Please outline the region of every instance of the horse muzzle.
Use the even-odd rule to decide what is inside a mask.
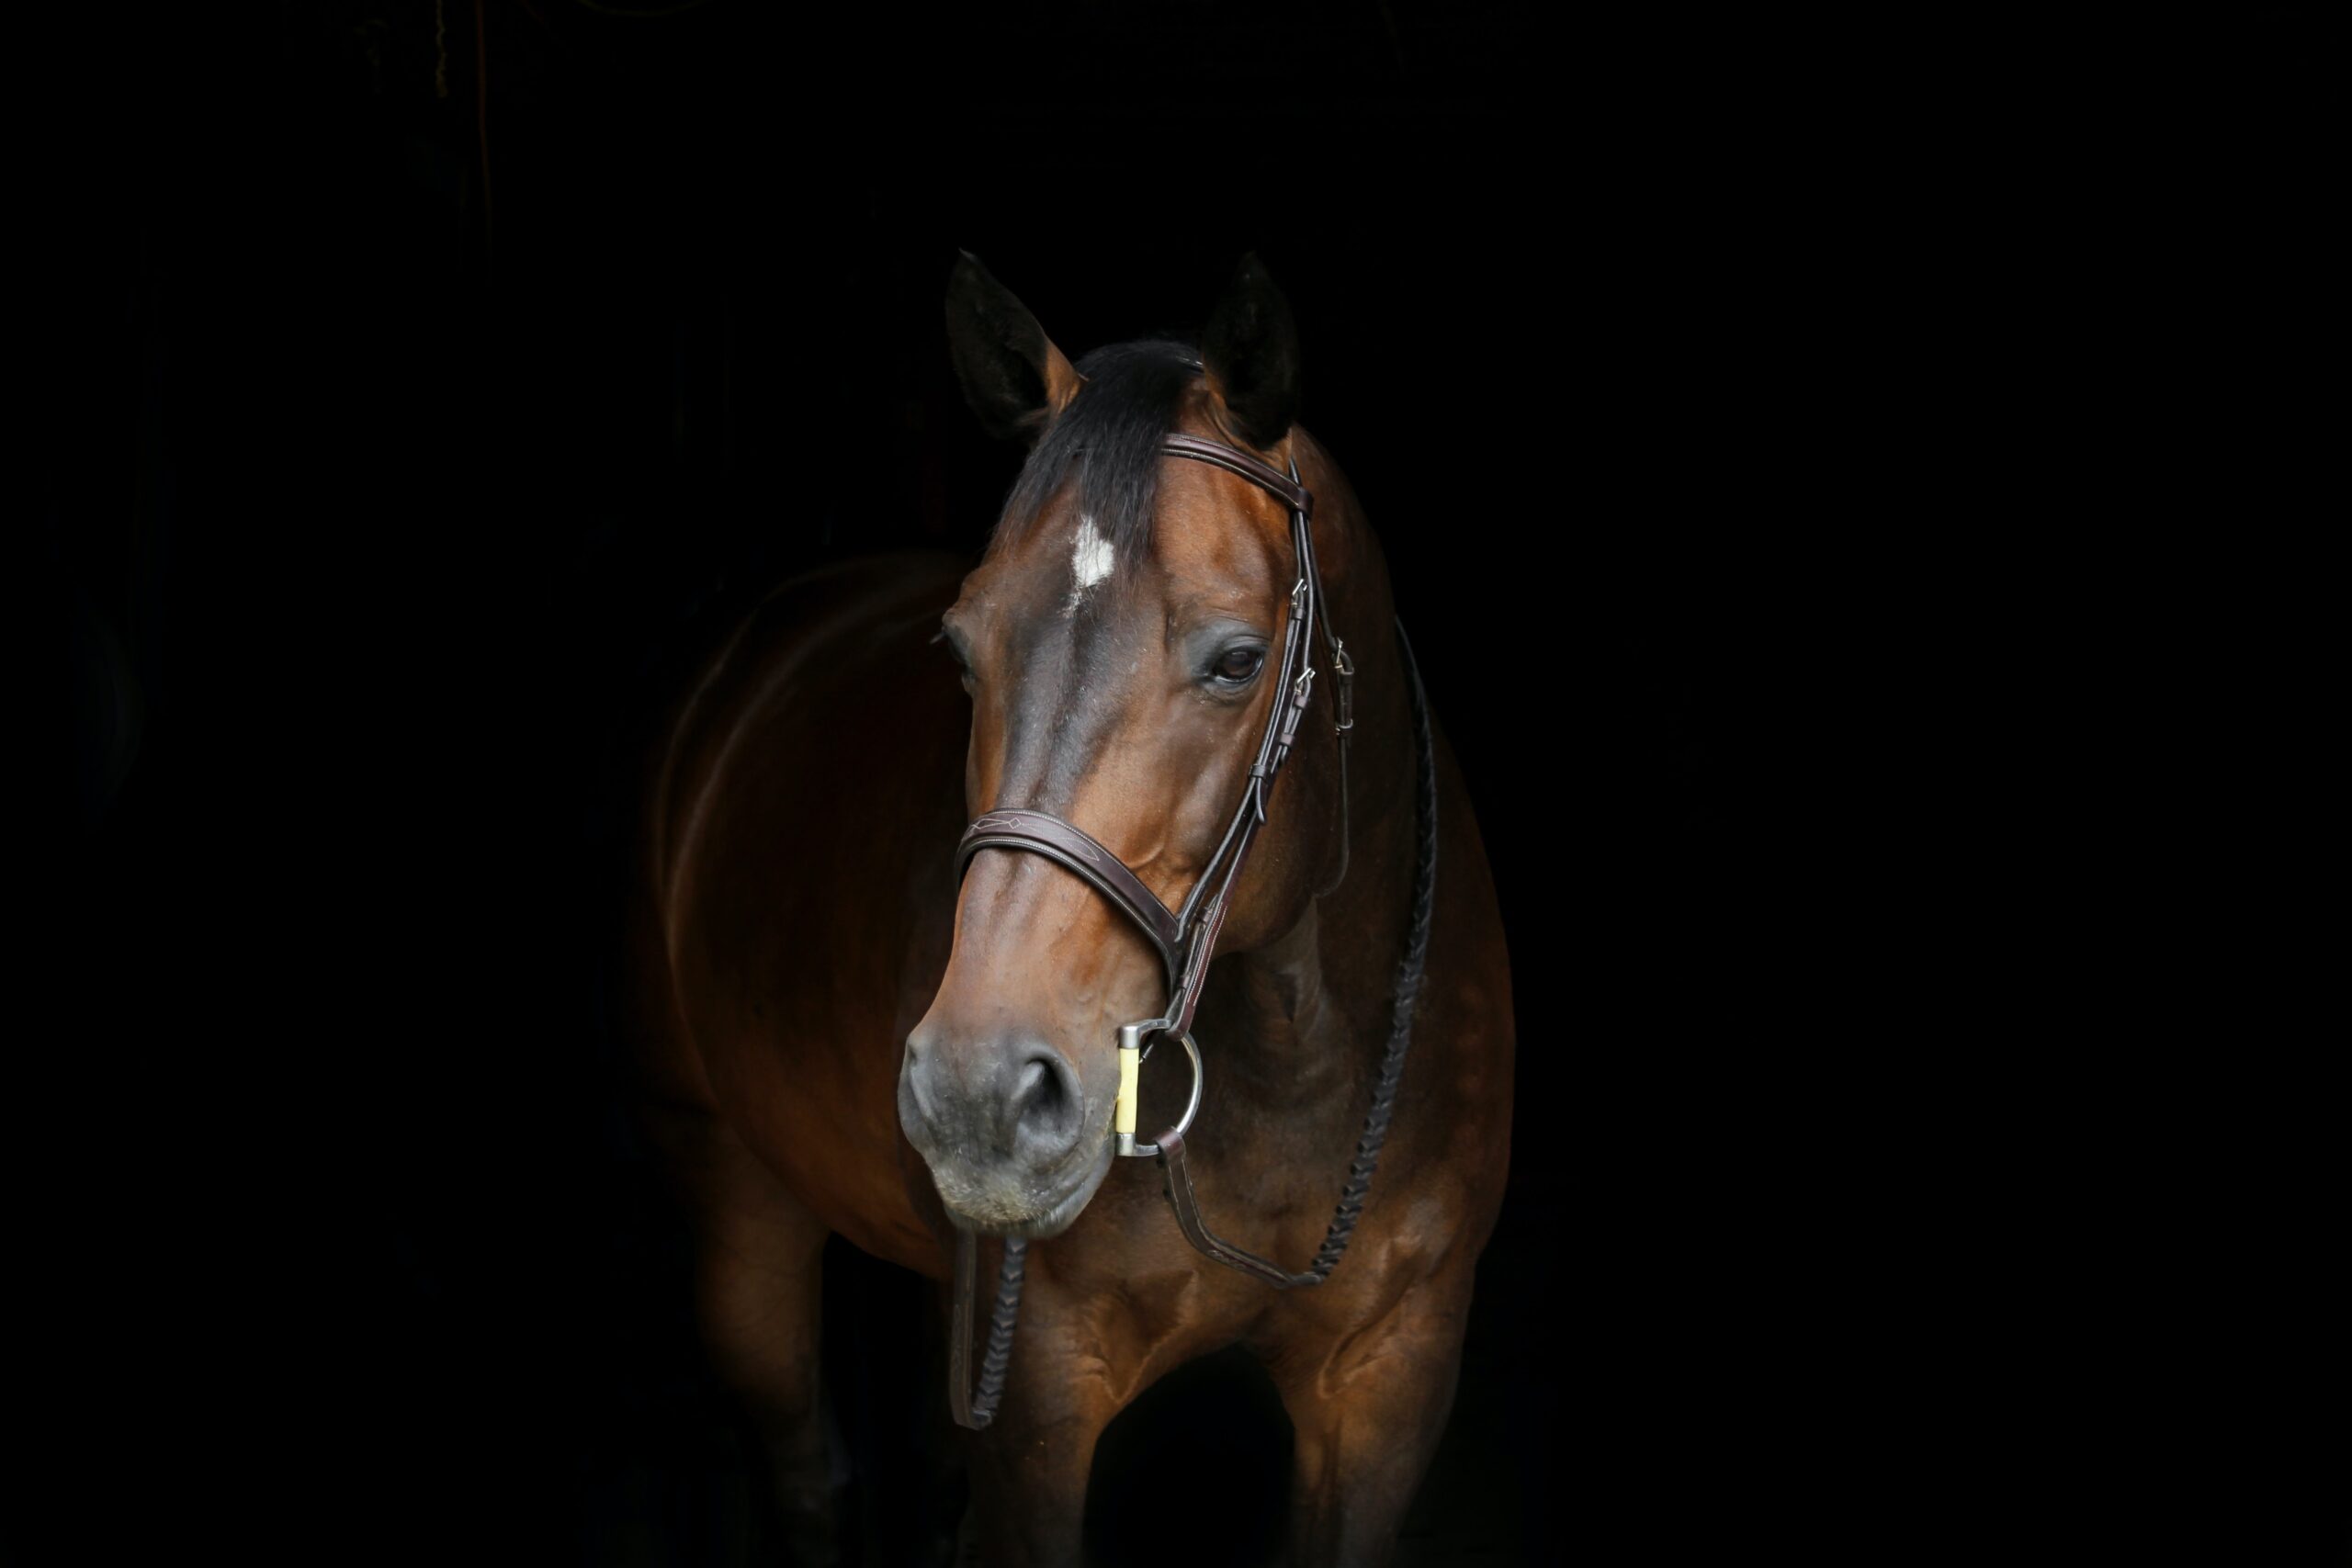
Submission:
[[[1063,1054],[1040,1041],[1020,1038],[989,1042],[951,1041],[921,1026],[909,1037],[899,1086],[899,1120],[903,1133],[926,1162],[951,1220],[957,1227],[995,1235],[1041,1237],[1057,1235],[1074,1222],[1104,1178],[1113,1156],[1109,1104],[1090,1106],[1079,1072]]]

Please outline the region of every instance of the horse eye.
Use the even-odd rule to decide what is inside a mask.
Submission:
[[[1262,649],[1243,647],[1227,649],[1213,667],[1212,673],[1218,680],[1236,684],[1247,682],[1257,674],[1265,660]]]
[[[947,654],[958,670],[967,690],[974,677],[968,660],[959,641],[949,635],[944,626],[929,640],[935,645],[944,644]]]

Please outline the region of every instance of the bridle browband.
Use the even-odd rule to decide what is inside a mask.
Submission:
[[[1184,1135],[1202,1102],[1202,1061],[1190,1030],[1206,971],[1257,831],[1264,825],[1272,784],[1292,750],[1314,690],[1313,637],[1321,630],[1337,691],[1333,725],[1340,761],[1341,869],[1318,897],[1336,888],[1348,867],[1347,743],[1353,727],[1353,664],[1324,613],[1325,594],[1309,527],[1314,502],[1292,462],[1287,475],[1250,454],[1202,437],[1170,433],[1159,445],[1162,455],[1206,463],[1254,483],[1287,503],[1297,568],[1272,704],[1239,802],[1219,843],[1179,909],[1171,910],[1118,857],[1080,828],[1046,812],[1016,808],[992,810],[973,820],[956,849],[958,878],[980,850],[1000,849],[1039,854],[1082,878],[1138,926],[1161,958],[1171,990],[1160,1015],[1119,1028],[1120,1087],[1113,1131],[1118,1155],[1158,1158],[1180,1230],[1204,1256],[1282,1289],[1319,1284],[1344,1254],[1379,1156],[1408,1045],[1428,939],[1435,863],[1434,761],[1425,700],[1401,626],[1398,642],[1410,680],[1418,753],[1419,846],[1412,922],[1398,978],[1391,1036],[1363,1138],[1323,1246],[1307,1269],[1295,1272],[1215,1236],[1201,1220],[1184,1156]],[[978,1249],[972,1232],[958,1230],[950,1377],[951,1407],[958,1424],[977,1429],[991,1421],[1008,1360],[1025,1259],[1025,1240],[1007,1238],[979,1388],[974,1389],[970,1367]],[[1134,1138],[1139,1064],[1161,1036],[1180,1042],[1194,1075],[1189,1104],[1177,1124],[1147,1145]]]

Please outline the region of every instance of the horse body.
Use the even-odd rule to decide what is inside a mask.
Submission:
[[[1193,1358],[1239,1342],[1263,1360],[1295,1426],[1292,1552],[1301,1562],[1382,1561],[1449,1409],[1476,1261],[1500,1203],[1508,1156],[1513,1039],[1507,960],[1483,847],[1450,752],[1438,738],[1439,877],[1426,983],[1395,1120],[1351,1250],[1320,1288],[1283,1292],[1216,1266],[1184,1243],[1165,1208],[1159,1172],[1098,1155],[1109,1021],[1149,1016],[1159,964],[1088,887],[1034,855],[981,856],[959,885],[950,852],[973,812],[1060,790],[1102,837],[1119,800],[1136,801],[1120,851],[1147,876],[1182,890],[1178,820],[1239,781],[1223,708],[1206,701],[1173,707],[1201,750],[1169,784],[1165,756],[1122,773],[1139,718],[1105,719],[1086,766],[1070,765],[1093,671],[1135,671],[1141,656],[1112,647],[1088,667],[1069,643],[1049,656],[1078,674],[1043,716],[1008,709],[1046,654],[967,702],[936,640],[943,611],[993,625],[1001,660],[1080,597],[1048,565],[1069,558],[1087,585],[1090,517],[1074,537],[999,547],[959,589],[956,563],[916,557],[831,568],[780,587],[715,655],[676,712],[650,775],[630,956],[652,1121],[699,1226],[698,1308],[719,1368],[757,1414],[803,1551],[823,1557],[824,1460],[815,1383],[819,1258],[829,1233],[937,1280],[948,1276],[955,1228],[1035,1235],[1002,1411],[970,1444],[977,1539],[990,1562],[1074,1562],[1095,1437],[1153,1379]],[[1194,1027],[1209,1066],[1192,1143],[1202,1207],[1219,1230],[1260,1253],[1301,1264],[1319,1244],[1357,1142],[1389,1021],[1415,868],[1415,766],[1408,683],[1379,552],[1337,466],[1287,423],[1280,449],[1319,499],[1315,535],[1358,666],[1354,763],[1339,772],[1329,730],[1303,739],[1204,987]],[[1164,476],[1153,556],[1175,607],[1208,595],[1238,615],[1279,576],[1272,520],[1251,513],[1222,473]],[[1145,1072],[1141,1126],[1171,1124],[1188,1087],[1173,1049]],[[1178,424],[1229,438],[1232,423],[1214,396],[1190,398]]]
[[[928,1005],[945,960],[955,885],[938,844],[961,830],[962,695],[928,641],[961,573],[945,558],[898,557],[849,564],[786,583],[767,597],[711,661],[673,723],[653,779],[633,957],[648,1076],[662,1100],[722,1121],[829,1230],[901,1267],[937,1272],[936,1220],[922,1218],[910,1180],[929,1187],[896,1124],[897,1043]]]

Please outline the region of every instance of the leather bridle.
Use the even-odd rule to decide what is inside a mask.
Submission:
[[[1147,1043],[1161,1035],[1182,1038],[1188,1033],[1205,971],[1256,833],[1265,821],[1271,789],[1292,749],[1317,673],[1309,660],[1309,643],[1320,626],[1339,694],[1335,726],[1342,754],[1352,722],[1352,662],[1322,612],[1324,594],[1309,525],[1314,498],[1292,472],[1288,477],[1248,453],[1198,437],[1173,433],[1162,439],[1161,453],[1208,463],[1257,483],[1288,504],[1297,568],[1272,705],[1242,796],[1220,843],[1179,910],[1173,912],[1116,856],[1080,828],[1048,813],[1024,809],[994,810],[974,820],[958,844],[956,863],[959,878],[974,855],[984,849],[1017,850],[1044,855],[1089,882],[1139,927],[1161,956],[1171,989],[1161,1016],[1127,1026]],[[1121,1154],[1149,1155],[1157,1151],[1130,1142]]]
[[[1255,837],[1265,822],[1272,786],[1292,750],[1318,673],[1310,660],[1314,637],[1321,631],[1337,694],[1333,723],[1340,756],[1341,868],[1327,893],[1345,875],[1348,853],[1347,744],[1353,727],[1353,664],[1327,616],[1310,524],[1314,502],[1292,462],[1287,476],[1249,453],[1201,437],[1170,433],[1161,441],[1161,454],[1210,464],[1265,489],[1288,505],[1296,568],[1272,705],[1238,806],[1219,843],[1179,909],[1172,910],[1115,855],[1083,829],[1050,813],[1023,808],[994,808],[972,821],[956,847],[958,878],[976,853],[990,848],[1039,854],[1085,880],[1137,926],[1162,959],[1170,990],[1159,1015],[1119,1028],[1120,1089],[1112,1129],[1117,1155],[1158,1158],[1180,1229],[1204,1256],[1282,1289],[1319,1284],[1345,1251],[1379,1156],[1408,1043],[1428,936],[1435,863],[1434,763],[1426,706],[1401,626],[1398,640],[1411,682],[1419,754],[1419,844],[1412,923],[1399,976],[1391,1037],[1363,1135],[1324,1245],[1307,1269],[1295,1272],[1215,1236],[1200,1217],[1184,1156],[1184,1136],[1202,1101],[1203,1061],[1190,1032],[1204,979]],[[1022,1278],[1026,1242],[1008,1238],[979,1388],[974,1391],[969,1367],[978,1265],[973,1233],[958,1230],[950,1382],[951,1404],[958,1424],[979,1429],[991,1420],[1009,1354]],[[1193,1089],[1183,1116],[1149,1144],[1134,1136],[1139,1064],[1161,1037],[1179,1041],[1193,1067]]]

